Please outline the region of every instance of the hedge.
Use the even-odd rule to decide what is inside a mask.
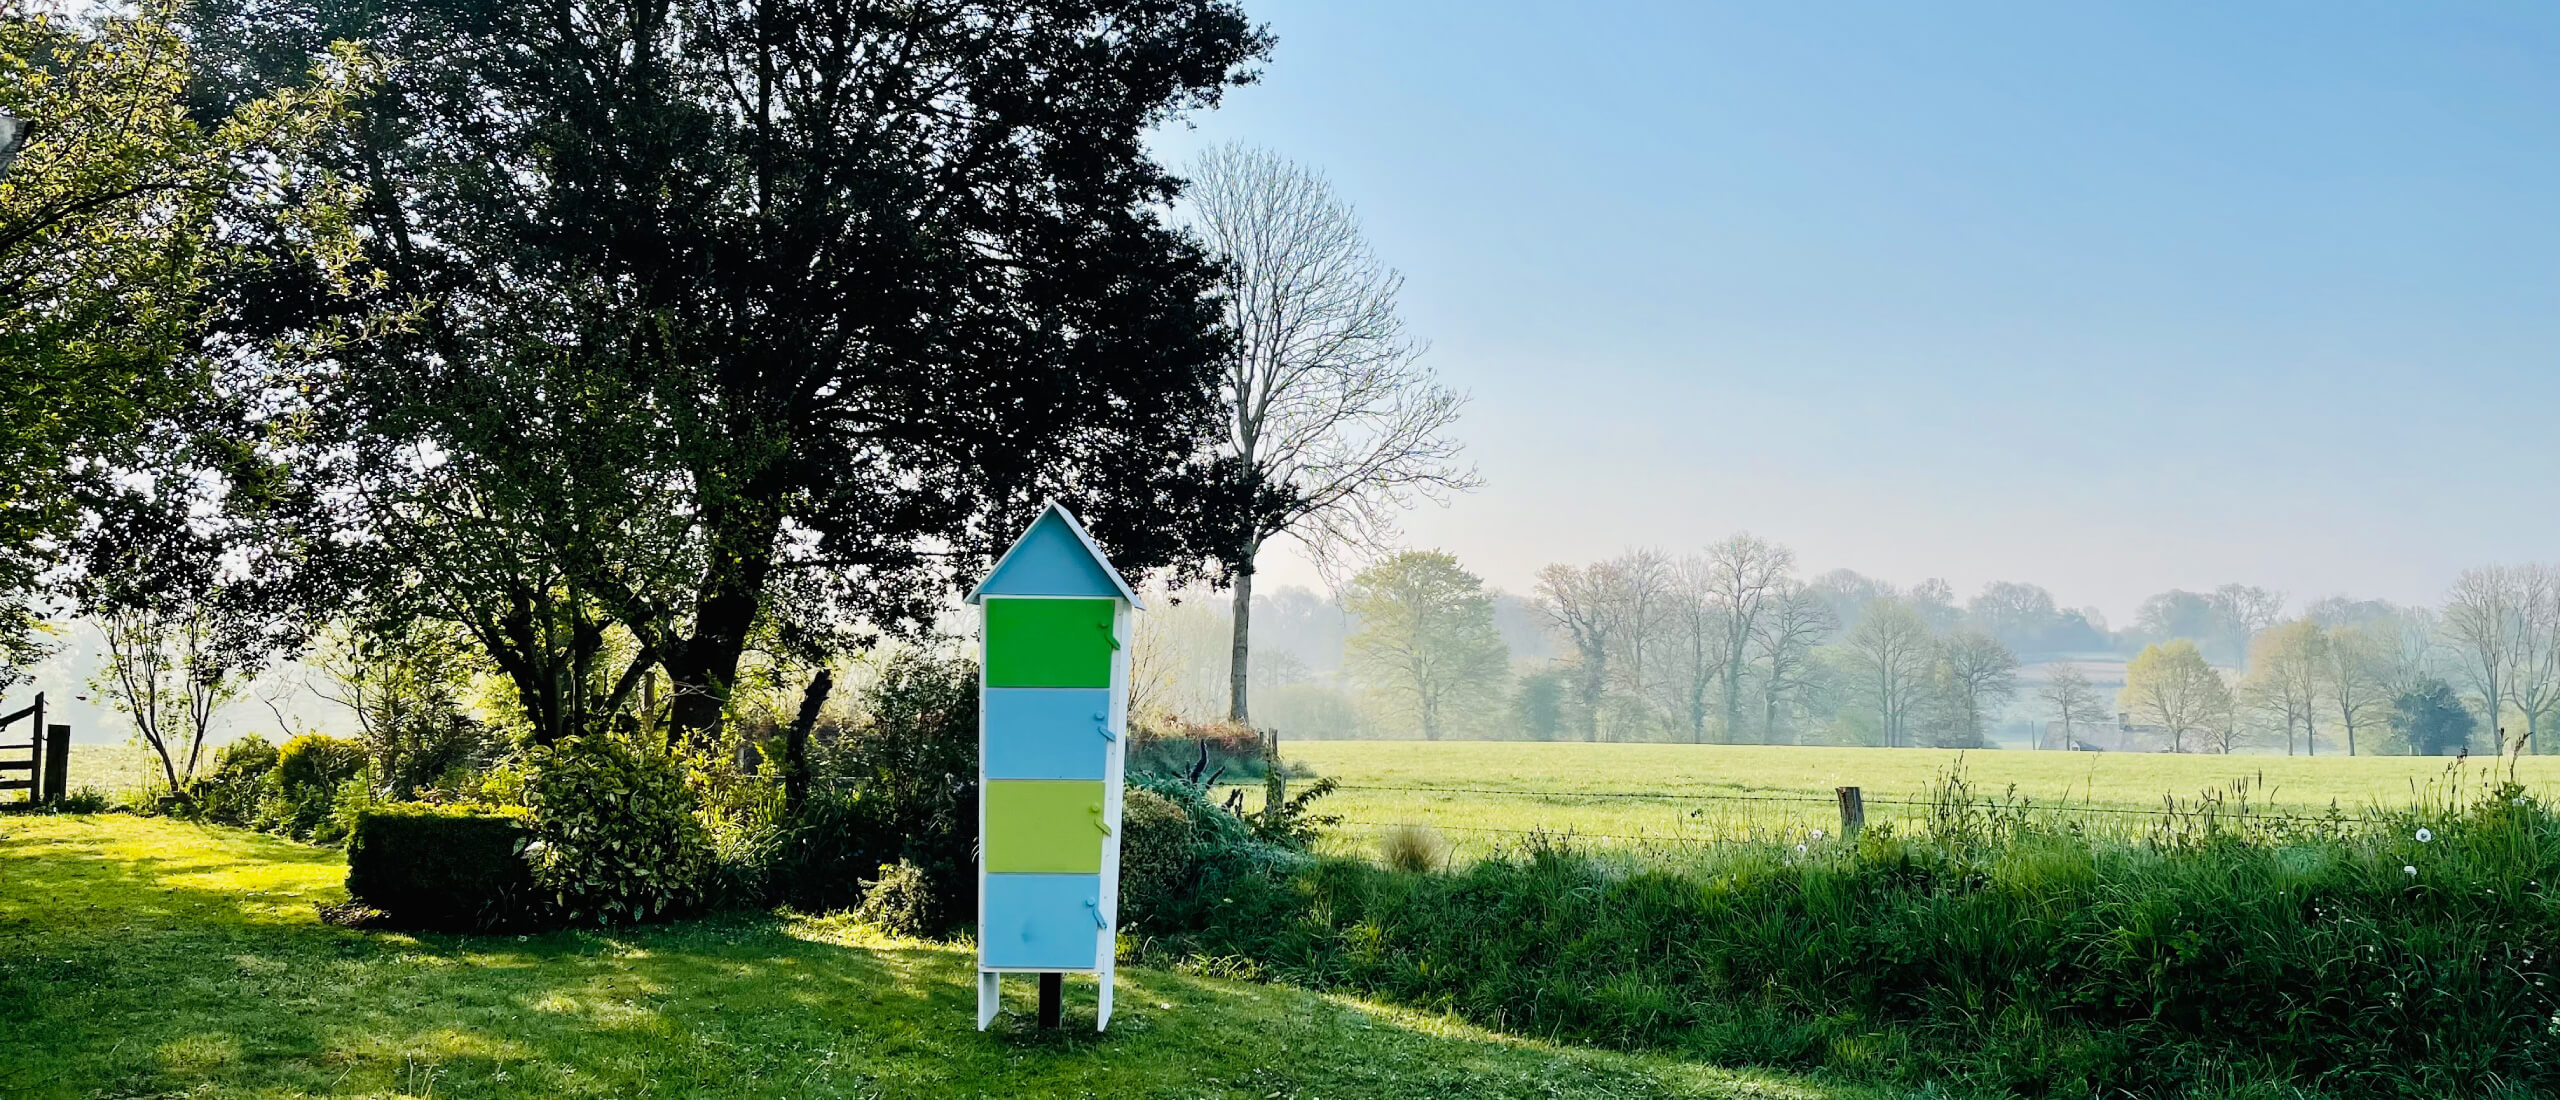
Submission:
[[[531,873],[524,852],[532,834],[517,817],[492,811],[411,804],[383,804],[359,812],[349,842],[347,888],[355,900],[383,912],[394,926],[425,930],[480,932],[535,923],[539,913]]]

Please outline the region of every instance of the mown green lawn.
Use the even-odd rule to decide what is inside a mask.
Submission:
[[[1861,786],[1871,822],[1906,819],[1920,808],[1895,804],[1924,798],[1933,782],[1961,758],[1966,779],[1978,793],[2005,794],[2011,786],[2043,806],[2160,811],[2170,796],[2191,807],[2206,793],[2282,813],[2319,814],[2334,803],[2347,812],[2445,795],[2451,761],[2443,758],[2158,754],[1649,744],[1299,740],[1286,745],[1288,758],[1346,786],[1323,807],[1348,819],[1337,842],[1343,849],[1363,848],[1387,825],[1422,822],[1443,830],[1463,849],[1480,850],[1526,830],[1570,831],[1600,838],[1716,839],[1837,828],[1836,787]],[[2537,791],[2560,788],[2560,756],[2523,758],[2517,776]],[[2089,813],[2084,821],[2138,828],[2154,819],[2132,813]],[[2505,762],[2473,761],[2460,780],[2468,791]]]
[[[348,931],[319,923],[314,903],[343,899],[341,854],[231,829],[105,814],[97,817],[0,817],[0,1097],[913,1097],[1558,1098],[1748,1097],[1850,1100],[1880,1093],[1501,1037],[1436,1017],[1349,999],[1147,969],[1123,970],[1112,1031],[1091,1032],[1092,988],[1069,983],[1069,1027],[1045,1035],[1026,1026],[1028,983],[993,1032],[973,1031],[970,954],[964,947],[881,940],[838,919],[746,914],[624,932],[481,938]]]

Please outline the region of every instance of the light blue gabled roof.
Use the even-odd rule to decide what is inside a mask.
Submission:
[[[1050,499],[1036,519],[967,597],[969,603],[979,603],[984,596],[1075,596],[1114,597],[1127,600],[1133,607],[1143,607],[1135,591],[1126,583],[1075,517],[1056,501]]]

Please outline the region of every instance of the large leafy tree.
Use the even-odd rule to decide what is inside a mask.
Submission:
[[[1436,740],[1484,700],[1497,697],[1509,674],[1507,648],[1494,624],[1492,601],[1479,578],[1463,569],[1452,555],[1435,551],[1404,551],[1379,561],[1353,577],[1345,603],[1360,625],[1345,642],[1353,674],[1429,740]]]
[[[713,728],[751,645],[822,654],[865,630],[914,628],[1049,495],[1074,503],[1127,568],[1190,560],[1225,538],[1216,487],[1237,480],[1200,462],[1215,427],[1215,366],[1225,353],[1210,259],[1158,218],[1179,184],[1144,155],[1145,132],[1243,79],[1267,40],[1222,0],[1095,0],[1031,5],[973,0],[634,0],[630,2],[220,0],[198,12],[203,40],[235,43],[217,96],[261,94],[333,39],[364,39],[394,67],[340,160],[368,186],[364,220],[389,287],[364,307],[408,320],[349,354],[297,364],[320,421],[343,430],[302,455],[305,471],[341,487],[347,536],[383,550],[383,606],[465,626],[515,682],[539,738],[570,732],[620,707],[649,668],[670,674],[676,735]],[[287,329],[326,317],[266,317]]]
[[[237,284],[221,276],[280,260],[303,274],[322,295],[341,288],[352,258],[344,189],[307,156],[343,118],[347,98],[365,82],[367,65],[356,51],[326,45],[302,61],[296,85],[203,115],[189,112],[183,94],[195,56],[158,7],[93,19],[71,18],[0,0],[0,109],[27,125],[24,149],[0,169],[0,682],[29,653],[36,584],[67,561],[86,527],[93,542],[121,516],[163,527],[236,487],[231,476],[249,457],[236,446],[200,446],[199,427],[222,420],[235,443],[249,423],[210,399],[220,358],[201,354],[206,318],[229,308]],[[147,592],[146,585],[88,585],[84,601]],[[141,546],[160,536],[126,532],[111,541]]]

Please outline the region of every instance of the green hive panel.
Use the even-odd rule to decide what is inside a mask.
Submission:
[[[1111,684],[1116,601],[1109,599],[1041,599],[991,598],[985,601],[985,674],[987,687],[1108,688]]]
[[[1095,873],[1100,870],[1103,842],[1105,785],[1102,781],[989,780],[984,787],[983,867],[989,873]]]

